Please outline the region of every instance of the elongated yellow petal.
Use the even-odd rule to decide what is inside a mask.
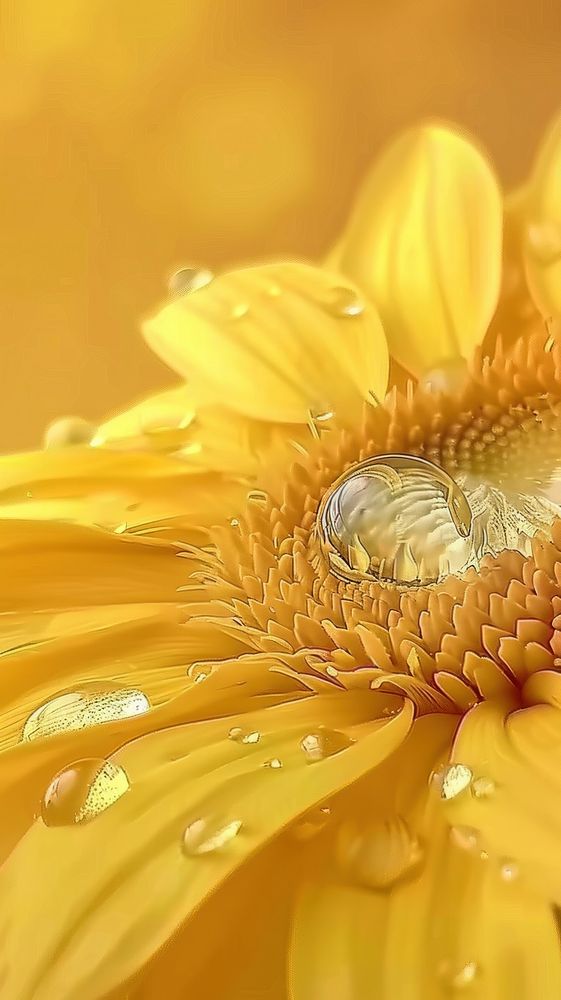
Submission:
[[[299,263],[279,263],[229,272],[164,307],[158,315],[145,324],[145,338],[158,354],[192,383],[195,392],[215,404],[220,404],[254,419],[292,423],[307,423],[310,410],[317,413],[335,411],[342,420],[353,418],[371,392],[378,396],[385,394],[388,371],[388,352],[380,321],[373,306],[364,302],[355,287],[335,273]]]
[[[161,519],[180,518],[184,527],[178,537],[189,541],[184,525],[207,527],[223,521],[238,510],[247,493],[247,487],[231,476],[190,467],[184,461],[164,455],[144,454],[124,449],[127,453],[99,447],[70,447],[5,456],[0,459],[0,518],[73,522],[121,531],[132,530]]]
[[[295,913],[290,963],[291,1000],[365,1000],[372,995],[378,1000],[434,1000],[439,996],[473,995],[484,1000],[531,1000],[535,996],[555,1000],[561,988],[561,963],[554,915],[547,899],[533,896],[525,886],[505,883],[496,867],[476,849],[477,840],[467,827],[449,831],[436,790],[428,791],[427,772],[421,784],[422,762],[426,768],[438,734],[445,735],[445,720],[430,719],[418,722],[396,756],[401,762],[401,789],[369,799],[372,814],[408,803],[407,824],[390,815],[384,826],[371,826],[358,824],[344,856],[339,850],[326,866],[323,878],[311,882],[303,893]],[[405,861],[406,830],[416,846],[414,865],[396,865],[400,857]],[[379,766],[380,778],[395,786],[394,757]],[[384,864],[394,880],[381,882],[379,876]]]
[[[500,283],[501,233],[502,217],[500,192],[494,175],[484,156],[467,140],[448,128],[430,125],[406,132],[382,155],[365,182],[347,228],[329,261],[354,280],[370,297],[380,312],[391,354],[410,371],[419,374],[447,360],[459,357],[469,358],[475,346],[482,341],[496,305]]]
[[[372,707],[364,699],[338,695],[326,697],[317,696],[263,712],[190,726],[176,726],[130,744],[112,758],[108,767],[82,786],[79,768],[53,788],[43,807],[43,815],[17,846],[2,870],[0,900],[0,969],[6,994],[24,1000],[59,1000],[63,996],[94,1000],[115,988],[145,964],[195,909],[252,855],[301,814],[366,773],[400,744],[412,722],[410,708],[391,720],[367,722]],[[323,759],[311,760],[304,743],[312,726],[321,724],[339,733],[340,740],[327,741]]]
[[[539,704],[508,714],[496,703],[483,703],[471,711],[462,723],[454,746],[453,759],[471,771],[475,781],[483,781],[487,792],[483,797],[469,792],[452,798],[443,805],[449,822],[471,827],[476,831],[482,846],[506,878],[539,893],[561,905],[561,865],[557,846],[561,836],[561,710],[555,702],[556,675],[546,670],[527,683],[536,686],[540,677],[543,681],[541,694],[550,690],[553,695],[550,704]]]
[[[561,186],[559,182],[559,175],[561,168],[561,117],[552,124],[539,151],[531,178],[526,190],[524,247],[525,253],[526,271],[531,291],[536,304],[546,318],[552,316],[561,317]]]

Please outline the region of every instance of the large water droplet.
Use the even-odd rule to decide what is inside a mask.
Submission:
[[[176,296],[181,296],[195,291],[206,286],[212,281],[214,276],[210,270],[187,267],[178,270],[169,278],[168,285],[168,290],[171,295]]]
[[[472,512],[465,494],[445,470],[425,459],[407,455],[387,454],[372,457],[342,475],[322,498],[318,514],[317,526],[320,545],[333,574],[345,580],[368,580],[403,586],[417,586],[438,581],[451,572],[460,572],[476,559],[472,534]]]
[[[46,428],[44,439],[44,448],[49,449],[80,445],[90,445],[96,434],[96,427],[91,423],[83,418],[76,416],[69,416],[56,419]]]
[[[126,773],[120,765],[100,758],[91,758],[78,761],[61,771],[53,778],[44,795],[41,806],[41,817],[46,826],[52,827],[72,825],[90,821],[120,799],[128,790],[130,786]]]
[[[462,764],[457,763],[447,766],[443,774],[440,793],[442,799],[447,800],[454,798],[470,786],[473,777],[473,773],[470,768]]]
[[[151,707],[148,697],[139,689],[128,689],[84,685],[81,689],[60,694],[40,706],[29,716],[24,725],[21,737],[22,741],[29,741],[71,731],[76,731],[100,724],[138,716],[148,711]]]
[[[216,824],[206,818],[198,818],[189,824],[184,831],[182,845],[185,854],[191,856],[203,855],[211,853],[224,847],[236,837],[242,828],[242,823],[239,819],[222,824]]]
[[[348,748],[353,742],[348,735],[343,732],[320,727],[317,731],[308,734],[302,738],[300,745],[309,763],[321,761],[338,753]]]
[[[368,888],[379,890],[385,889],[403,879],[411,877],[417,872],[424,858],[424,851],[419,840],[402,817],[396,816],[384,822],[373,824],[365,828],[349,824],[343,827],[339,834],[338,857],[342,868],[352,879]]]

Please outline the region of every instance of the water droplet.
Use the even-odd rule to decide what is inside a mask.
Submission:
[[[120,799],[130,787],[127,775],[121,766],[109,760],[91,758],[78,761],[61,771],[53,778],[44,795],[41,805],[41,817],[46,826],[52,827],[72,825],[90,821]]]
[[[395,816],[386,821],[365,827],[347,823],[340,831],[337,848],[337,858],[344,871],[355,881],[371,889],[384,889],[407,877],[413,876],[424,859],[424,851],[418,838],[413,834],[403,817]]]
[[[230,318],[233,320],[238,320],[243,318],[248,315],[249,311],[249,306],[245,303],[236,303],[230,311]]]
[[[200,670],[199,672],[193,675],[193,683],[198,684],[203,682],[210,676],[210,672],[205,670]]]
[[[446,359],[433,367],[421,377],[419,384],[428,390],[433,393],[456,393],[461,388],[468,378],[468,369],[467,362],[461,358]]]
[[[453,844],[462,850],[472,854],[479,853],[480,837],[480,833],[476,828],[467,826],[453,826],[450,830],[450,838]]]
[[[472,794],[479,799],[489,798],[493,796],[496,790],[495,782],[491,778],[485,777],[478,777],[472,781],[471,788]]]
[[[210,270],[187,267],[178,270],[168,279],[168,290],[170,295],[177,296],[188,294],[206,286],[212,281],[214,276]]]
[[[527,235],[528,245],[537,260],[544,265],[548,265],[553,263],[561,257],[561,226],[551,220],[529,225],[527,231]]]
[[[364,304],[353,289],[341,286],[333,289],[329,297],[327,305],[329,311],[336,317],[354,317],[359,315],[364,312]]]
[[[520,873],[518,864],[512,860],[505,860],[501,865],[500,872],[502,880],[509,883],[514,881],[518,878]]]
[[[445,770],[442,779],[442,783],[440,793],[442,799],[447,800],[454,798],[470,786],[473,777],[473,773],[470,768],[462,764],[451,764]]]
[[[237,742],[246,745],[253,745],[259,742],[262,733],[255,731],[245,732],[240,726],[236,726],[229,729],[228,738],[234,742]]]
[[[331,816],[331,808],[327,806],[312,810],[305,815],[303,819],[292,827],[290,833],[293,838],[300,841],[306,841],[313,838],[322,832],[330,822]]]
[[[230,522],[230,526],[235,528],[239,527],[240,523],[239,519],[235,518],[231,518],[229,524]]]
[[[545,353],[550,353],[553,349],[555,345],[556,341],[554,336],[550,335],[547,339],[544,348]]]
[[[103,687],[94,684],[90,686],[84,684],[81,689],[60,694],[40,706],[29,716],[24,725],[21,736],[21,741],[29,741],[71,731],[76,731],[100,724],[138,716],[148,711],[151,706],[148,698],[142,691],[135,689],[112,688],[108,685]]]
[[[54,421],[47,427],[44,438],[44,447],[47,449],[81,445],[90,445],[96,433],[95,426],[83,418],[76,416],[61,417]]]
[[[267,492],[260,490],[250,490],[247,495],[247,499],[256,503],[263,506],[266,506],[269,500],[269,495]]]
[[[278,758],[273,758],[263,763],[263,767],[274,769],[279,769],[283,767],[282,761]]]
[[[466,495],[445,470],[427,459],[402,454],[380,454],[358,464],[340,477],[322,498],[317,519],[322,552],[335,575],[344,580],[370,580],[383,584],[416,587],[443,579],[446,575],[463,571],[476,557],[472,527],[473,515]]]
[[[300,743],[301,748],[305,754],[309,763],[313,763],[321,761],[338,753],[348,748],[353,742],[345,733],[335,730],[320,728],[315,733],[310,733],[303,737]]]
[[[459,964],[446,960],[440,964],[438,971],[439,976],[443,983],[452,991],[461,990],[472,985],[479,974],[479,967],[475,961],[469,961],[463,964]]]
[[[331,677],[334,678],[338,676],[338,670],[332,665],[328,665],[326,668],[326,674]]]
[[[237,819],[221,825],[217,825],[204,818],[199,818],[190,823],[184,831],[182,845],[184,853],[189,856],[195,856],[211,853],[224,847],[236,837],[242,828],[242,822]]]

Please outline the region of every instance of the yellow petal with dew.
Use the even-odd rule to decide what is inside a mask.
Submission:
[[[561,865],[557,847],[561,834],[561,710],[558,704],[536,704],[508,714],[498,703],[486,702],[475,707],[462,721],[453,749],[453,760],[471,769],[475,780],[484,780],[490,792],[483,797],[466,793],[443,805],[450,823],[469,827],[476,830],[484,848],[498,868],[505,867],[505,878],[515,877],[519,884],[561,905]],[[541,674],[537,674],[527,684],[535,686]]]
[[[0,948],[0,972],[6,993],[24,1000],[59,1000],[61,995],[93,1000],[120,985],[141,968],[221,883],[300,815],[369,771],[401,743],[412,721],[410,707],[391,720],[368,722],[372,706],[353,696],[314,697],[263,712],[190,726],[177,726],[131,743],[112,757],[111,764],[125,774],[129,789],[91,821],[53,827],[38,819],[15,849],[1,872],[0,916],[3,932]],[[321,724],[345,733],[348,743],[311,764],[300,744],[311,727]],[[257,742],[229,738],[228,733],[239,728],[260,733]],[[282,761],[280,769],[268,766],[274,757]],[[35,945],[31,952],[26,942],[33,938]]]
[[[0,518],[72,522],[103,527],[111,530],[128,531],[162,519],[179,518],[183,526],[181,537],[186,536],[185,525],[206,527],[223,521],[240,508],[248,489],[232,476],[191,468],[184,462],[169,456],[129,451],[125,454],[105,448],[75,447],[5,456],[0,459]]]
[[[557,118],[551,126],[539,150],[526,192],[524,246],[527,279],[535,302],[545,318],[561,316],[561,185],[558,180],[561,167],[561,118]]]
[[[232,271],[216,277],[213,281],[169,304],[144,325],[145,336],[150,346],[189,381],[198,397],[213,404],[219,404],[253,419],[284,423],[306,423],[311,415],[335,411],[342,421],[351,419],[359,413],[362,400],[385,394],[388,372],[388,352],[379,317],[349,280],[331,272],[301,263],[278,263]]]
[[[416,376],[458,357],[469,358],[477,344],[481,343],[496,306],[500,287],[502,210],[500,190],[490,165],[478,149],[455,131],[433,124],[407,131],[386,150],[368,175],[344,233],[329,262],[355,281],[378,307],[392,356]]]
[[[534,896],[525,887],[508,884],[479,849],[470,829],[449,830],[437,795],[428,789],[427,765],[431,752],[446,733],[446,720],[433,717],[419,720],[396,755],[402,766],[396,773],[393,757],[380,765],[380,797],[369,799],[372,813],[398,805],[408,808],[407,820],[419,843],[422,860],[396,877],[392,885],[371,882],[376,851],[385,850],[386,861],[392,861],[391,841],[378,839],[370,845],[370,866],[357,868],[357,846],[343,868],[340,854],[325,863],[323,877],[309,882],[296,907],[289,967],[291,1000],[359,1000],[371,996],[374,983],[376,1000],[432,1000],[439,996],[473,995],[484,1000],[531,1000],[535,995],[554,1000],[561,988],[561,964],[554,915],[547,899]],[[412,796],[410,772],[418,779],[425,770]],[[364,824],[364,836],[373,839],[374,833]]]

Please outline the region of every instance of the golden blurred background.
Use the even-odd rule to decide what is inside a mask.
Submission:
[[[341,228],[361,175],[382,144],[398,129],[427,116],[454,120],[476,134],[491,152],[506,186],[517,184],[528,169],[538,137],[561,103],[558,48],[561,35],[561,5],[553,2],[535,7],[526,0],[183,0],[1,0],[0,89],[2,410],[0,449],[38,446],[46,424],[59,415],[76,412],[95,421],[138,395],[174,381],[141,340],[138,323],[165,297],[167,276],[182,264],[203,264],[215,269],[277,255],[320,257]]]

